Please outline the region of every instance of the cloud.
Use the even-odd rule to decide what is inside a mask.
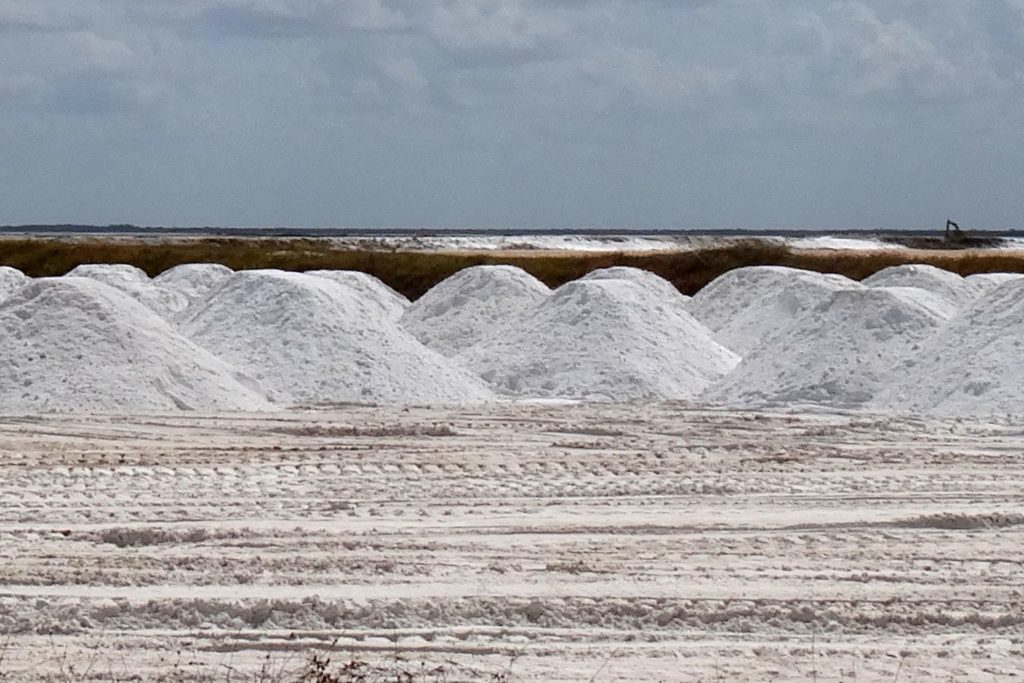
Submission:
[[[11,214],[6,221],[80,220],[170,223],[423,224],[854,225],[866,221],[927,225],[932,207],[969,206],[986,224],[1005,224],[1024,214],[1023,194],[1012,179],[1022,177],[1024,164],[1011,151],[1022,136],[1014,122],[1024,101],[1024,0],[509,0],[82,0],[76,3],[0,0],[0,156],[20,159],[23,171],[0,189],[0,202]],[[123,172],[104,181],[61,161],[62,151]],[[30,178],[57,178],[64,187],[93,188],[64,198],[42,196]],[[118,182],[128,198],[113,204],[89,197],[109,197]],[[948,159],[970,172],[952,174],[939,159]],[[879,204],[877,195],[895,186],[901,189]]]

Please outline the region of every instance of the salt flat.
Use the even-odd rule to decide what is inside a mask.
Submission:
[[[1024,430],[1021,425],[965,420],[930,421],[863,414],[767,414],[698,410],[679,403],[598,405],[500,404],[461,408],[343,408],[267,414],[25,417],[0,421],[0,672],[9,680],[111,680],[115,679],[240,680],[270,663],[283,679],[301,669],[310,651],[329,650],[335,663],[352,657],[445,667],[446,680],[486,680],[505,672],[522,681],[875,680],[1009,680],[1020,671],[1024,625],[1020,573],[1024,555]]]

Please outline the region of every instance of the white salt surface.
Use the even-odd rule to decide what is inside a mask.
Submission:
[[[401,319],[401,324],[413,335],[429,347],[447,356],[453,356],[469,348],[486,337],[508,327],[518,325],[522,315],[534,308],[550,295],[548,287],[525,271],[514,266],[499,266],[468,267],[439,283],[410,305]]]
[[[221,264],[209,263],[190,263],[176,266],[163,272],[153,279],[153,284],[163,289],[180,293],[190,302],[195,300],[207,294],[210,290],[224,282],[235,271]]]
[[[739,358],[713,341],[707,329],[679,308],[654,298],[638,284],[614,279],[572,281],[554,291],[551,296],[523,317],[519,324],[489,337],[457,357],[502,393],[519,397],[624,400],[647,398],[692,398],[735,366]]]
[[[933,296],[914,288],[849,288],[834,292],[830,298],[800,315],[791,323],[770,334],[745,358],[738,368],[709,390],[703,397],[713,402],[745,407],[819,405],[841,408],[859,407],[873,397],[888,382],[892,367],[904,358],[918,352],[921,344],[949,319]]]
[[[367,304],[346,287],[327,278],[273,270],[255,270],[236,273],[206,299],[190,308],[179,321],[181,329],[198,343],[258,379],[274,400],[284,403],[361,402],[417,404],[486,401],[493,395],[478,379],[426,347],[392,321],[367,314]]]
[[[892,379],[871,404],[873,408],[889,411],[930,412],[947,415],[971,415],[1024,414],[1024,279],[1014,279],[977,301],[925,343],[917,353],[907,358],[894,369]]]
[[[825,274],[779,266],[755,266],[736,269],[723,274],[698,292],[689,303],[687,310],[713,333],[717,342],[742,356],[753,350],[765,336],[788,324],[800,314],[827,300],[838,290],[860,288],[859,283],[839,275]]]
[[[270,407],[261,394],[241,384],[239,372],[177,334],[164,320],[129,296],[110,286],[87,278],[65,277],[35,279],[0,304],[0,408],[5,413],[31,412],[108,411],[128,412],[182,409],[223,410],[258,410]]]
[[[155,285],[146,273],[137,267],[125,264],[82,264],[67,272],[67,276],[88,278],[109,285],[126,293],[162,317],[168,318],[187,307],[189,300],[184,294]]]
[[[30,280],[19,270],[5,266],[0,266],[0,301],[4,300],[26,284]]]
[[[803,249],[819,249],[840,251],[845,250],[853,250],[857,251],[870,250],[899,249],[900,245],[892,244],[887,244],[876,239],[826,236],[816,236],[804,238],[783,238],[783,242],[794,248]]]
[[[946,300],[958,310],[962,310],[983,293],[980,288],[959,275],[930,265],[920,264],[912,264],[886,268],[863,280],[862,284],[869,287],[917,287],[932,292]]]
[[[682,306],[690,301],[690,297],[683,294],[669,281],[647,270],[631,267],[616,266],[593,271],[584,276],[581,280],[622,280],[636,283],[654,296],[658,297],[664,301],[673,301]]]
[[[976,287],[983,294],[988,294],[1007,282],[1024,278],[1024,274],[1018,273],[981,273],[966,276],[965,280]]]
[[[361,297],[366,301],[380,308],[381,313],[391,319],[396,320],[402,316],[409,304],[409,300],[377,278],[371,275],[357,271],[341,270],[314,270],[305,272],[306,274],[329,279],[345,286],[352,290],[354,294]]]

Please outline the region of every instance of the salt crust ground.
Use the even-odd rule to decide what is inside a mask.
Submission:
[[[441,282],[408,307],[401,318],[401,325],[427,346],[447,356],[454,356],[487,337],[518,325],[523,314],[533,309],[550,295],[549,287],[519,267],[498,265],[466,268]]]
[[[275,414],[30,417],[0,421],[0,633],[5,681],[69,680],[62,671],[154,679],[177,668],[175,680],[235,680],[250,680],[269,653],[275,667],[296,668],[310,649],[330,650],[333,658],[405,659],[477,673],[475,681],[510,670],[515,681],[1006,681],[1020,672],[1024,634],[1019,568],[1024,561],[1024,432],[1019,424],[859,415],[757,414],[691,410],[680,404],[558,406],[508,405],[459,409],[385,408]]]
[[[381,314],[377,303],[328,278],[274,270],[237,272],[202,300],[194,303],[178,321],[180,329],[197,343],[256,379],[272,400],[284,403],[355,402],[401,403],[480,402],[493,396],[478,378],[418,342],[392,320]]]
[[[457,360],[503,394],[524,397],[626,400],[645,398],[694,397],[728,372],[740,361],[736,355],[712,341],[708,330],[680,308],[675,300],[655,297],[649,289],[630,281],[617,279],[576,280],[560,287],[536,307],[521,316],[515,326],[498,331],[458,356]]]
[[[114,288],[93,279],[67,276],[33,280],[0,303],[0,401],[5,412],[165,410],[176,408],[190,410],[256,410],[270,408],[263,396],[235,369],[177,333],[153,311]]]

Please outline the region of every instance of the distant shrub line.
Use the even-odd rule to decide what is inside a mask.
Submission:
[[[267,239],[211,238],[154,241],[119,238],[0,238],[0,264],[14,267],[33,277],[62,275],[82,263],[129,263],[154,276],[178,264],[200,262],[220,263],[234,269],[275,268],[296,271],[319,269],[350,269],[370,273],[413,300],[445,278],[466,267],[487,264],[517,265],[553,287],[580,277],[593,270],[614,266],[631,266],[649,270],[669,280],[682,292],[691,295],[721,274],[741,266],[780,265],[845,275],[860,280],[888,266],[910,263],[927,263],[964,275],[985,272],[1024,272],[1024,253],[1006,250],[904,250],[852,251],[802,250],[760,240],[744,240],[689,251],[667,252],[582,252],[526,251],[504,252],[471,251],[457,252],[395,251],[380,249],[350,249],[330,239],[297,238]]]

